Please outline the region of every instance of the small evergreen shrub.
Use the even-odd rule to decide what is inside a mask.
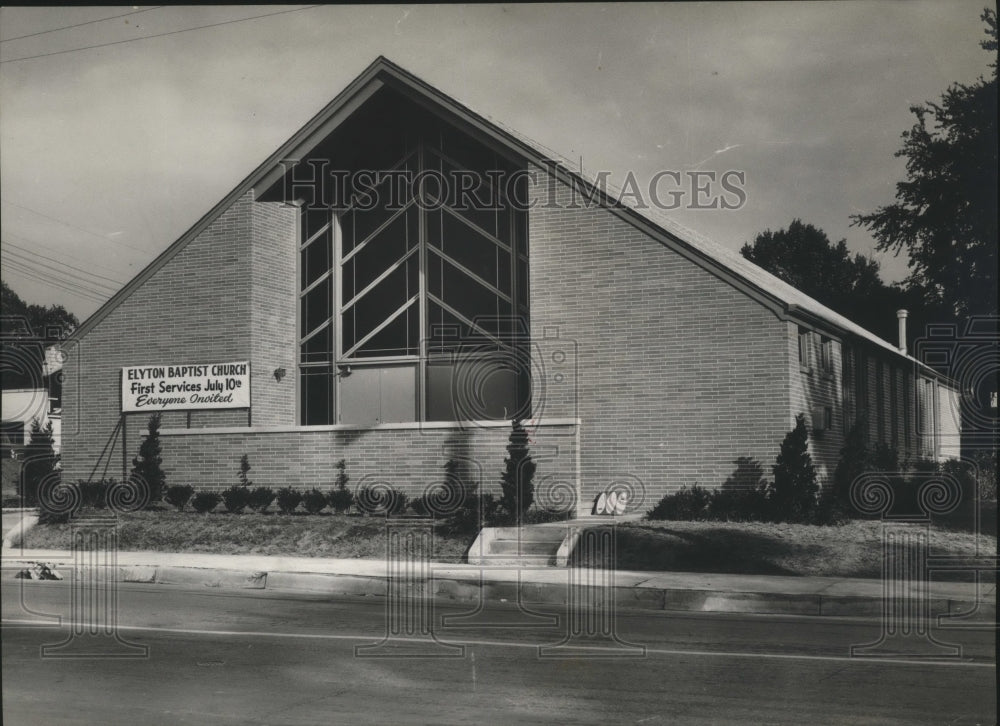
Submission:
[[[769,518],[769,503],[767,497],[768,482],[765,478],[762,464],[751,457],[740,457],[735,461],[736,467],[720,488],[710,493],[710,499],[707,510],[708,519],[734,521],[763,521]]]
[[[233,485],[222,492],[222,499],[225,507],[228,512],[235,514],[241,513],[246,508],[249,503],[250,497],[250,490],[242,485]]]
[[[317,514],[326,507],[327,501],[326,495],[318,489],[314,488],[304,493],[302,500],[303,506],[309,514]]]
[[[360,489],[355,497],[355,504],[362,513],[368,515],[379,515],[401,514],[406,510],[408,501],[406,495],[393,488],[384,486],[365,486]]]
[[[193,509],[199,513],[206,513],[214,509],[218,504],[220,500],[219,493],[212,491],[203,491],[195,494],[191,502]]]
[[[351,491],[346,489],[333,489],[327,495],[327,501],[331,509],[339,514],[344,514],[349,510],[354,502],[354,497]]]
[[[808,450],[808,432],[803,414],[796,416],[796,425],[783,439],[773,471],[773,480],[769,486],[768,495],[772,514],[777,521],[808,522],[815,512],[819,489],[816,472]]]
[[[166,492],[165,499],[167,503],[175,507],[179,511],[183,511],[184,507],[191,499],[194,494],[194,488],[189,485],[176,485],[168,487]]]
[[[285,487],[278,490],[276,497],[278,508],[284,514],[290,514],[296,510],[302,501],[303,497],[302,493],[290,487]]]
[[[248,505],[253,511],[263,513],[274,501],[276,497],[275,492],[269,487],[263,486],[250,489],[249,496]]]
[[[248,488],[252,487],[253,483],[252,481],[248,479],[248,473],[252,468],[249,462],[248,455],[244,453],[241,457],[240,466],[238,476],[240,485]]]
[[[691,487],[683,487],[678,491],[672,494],[665,495],[655,507],[647,515],[650,519],[691,521],[692,520],[702,520],[708,518],[708,509],[712,493],[696,484]]]
[[[528,435],[520,420],[512,418],[507,447],[508,456],[504,459],[504,470],[501,477],[501,493],[500,504],[514,523],[520,523],[524,513],[530,508],[534,498],[534,488],[533,479],[537,465],[532,459],[528,447]]]
[[[146,436],[140,445],[138,455],[132,462],[133,467],[130,473],[130,478],[144,483],[148,499],[148,504],[161,501],[166,483],[166,475],[162,468],[162,448],[159,433],[161,419],[160,414],[153,414],[148,421],[148,428]]]
[[[977,496],[980,502],[993,502],[997,501],[998,481],[997,450],[981,451],[973,456],[973,462],[975,466],[975,476],[977,487]]]
[[[349,478],[346,472],[346,463],[344,459],[340,459],[336,465],[338,471],[335,483],[335,488],[328,492],[327,497],[327,501],[331,509],[337,513],[342,514],[347,512],[353,504],[354,498],[352,493],[348,488]]]
[[[107,498],[108,490],[119,485],[116,479],[102,479],[97,481],[90,481],[80,480],[77,484],[80,492],[81,506],[102,509],[107,507]]]
[[[17,481],[17,493],[25,506],[40,506],[45,509],[46,502],[39,499],[39,490],[43,483],[50,479],[58,470],[57,466],[59,458],[54,451],[53,430],[51,420],[42,427],[37,419],[33,419],[30,428],[30,441],[22,450],[23,466]]]
[[[851,486],[856,479],[863,474],[872,470],[872,453],[867,444],[867,418],[862,414],[850,428],[846,436],[834,474],[832,485],[825,494],[824,509],[839,509],[852,516],[859,515],[850,499]]]

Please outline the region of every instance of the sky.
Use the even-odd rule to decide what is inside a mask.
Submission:
[[[906,259],[875,252],[872,236],[849,218],[893,201],[896,183],[904,178],[900,134],[915,122],[909,106],[938,99],[951,82],[971,83],[988,71],[989,55],[981,49],[983,0],[879,1],[866,2],[464,5],[247,6],[0,8],[0,244],[3,279],[29,302],[64,305],[83,320],[203,215],[381,54],[481,114],[559,153],[591,176],[606,171],[620,185],[630,174],[644,186],[660,171],[744,172],[746,201],[738,210],[680,208],[666,213],[679,223],[735,250],[764,230],[784,228],[798,217],[859,252],[876,255],[888,282],[906,277]]]

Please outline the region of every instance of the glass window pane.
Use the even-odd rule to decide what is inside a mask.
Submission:
[[[328,362],[331,360],[332,350],[332,326],[328,326],[321,331],[317,333],[301,345],[301,363]]]
[[[303,296],[302,301],[302,315],[303,337],[326,321],[332,315],[331,308],[332,303],[331,294],[331,279],[327,278]]]
[[[332,260],[331,241],[329,235],[322,235],[301,252],[301,263],[302,277],[301,284],[302,288],[307,287],[320,277],[331,269]]]
[[[315,368],[305,368],[301,370],[301,419],[303,425],[328,425],[333,423],[333,400],[332,396],[333,386],[332,369],[327,366]]]
[[[388,175],[374,189],[368,188],[358,190],[359,206],[344,213],[341,218],[341,225],[343,237],[343,247],[345,254],[365,240],[396,213],[404,207],[409,198],[409,185],[399,183],[392,175]],[[373,205],[370,209],[362,208]]]
[[[416,247],[418,240],[415,208],[396,219],[343,265],[343,288],[342,299],[344,303],[349,301],[393,264],[402,258],[406,252]]]

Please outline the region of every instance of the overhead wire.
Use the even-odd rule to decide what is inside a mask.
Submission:
[[[80,27],[147,12],[164,7],[165,6],[154,6],[138,10],[130,11],[130,12],[66,26],[59,27],[19,36],[4,39],[0,39],[0,43],[4,43],[28,38]]]
[[[10,63],[64,54],[105,47],[125,44],[153,38],[164,37],[203,29],[216,27],[297,12],[320,7],[320,5],[311,5],[306,7],[283,10],[244,18],[235,19],[162,33],[152,34],[135,38],[127,39],[63,50],[4,60],[0,61],[0,64]]]
[[[83,269],[57,259],[50,257],[8,241],[4,241],[3,244],[14,249],[11,253],[24,255],[27,254],[52,262],[78,272],[112,283],[117,286],[125,284],[118,280],[92,272]]]

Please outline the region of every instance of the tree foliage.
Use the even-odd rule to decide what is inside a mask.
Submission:
[[[24,506],[46,505],[45,501],[40,501],[39,490],[43,482],[57,470],[59,458],[54,449],[53,428],[50,420],[43,427],[37,419],[32,419],[30,427],[30,442],[23,448],[21,457],[24,462],[18,484],[18,494],[22,499]]]
[[[871,213],[852,216],[854,223],[868,228],[876,239],[879,250],[908,253],[910,273],[906,283],[941,320],[963,319],[973,315],[988,315],[997,313],[997,103],[997,30],[995,10],[986,9],[981,16],[986,25],[987,40],[981,42],[982,47],[993,54],[992,76],[970,84],[953,83],[938,101],[911,106],[917,122],[902,134],[903,146],[895,155],[906,159],[906,179],[896,184],[896,201]]]
[[[895,338],[896,322],[894,310],[906,305],[905,294],[899,289],[885,284],[880,278],[879,262],[860,253],[850,254],[845,239],[833,244],[823,230],[795,218],[788,227],[774,232],[768,230],[756,236],[752,243],[745,244],[740,251],[744,257],[832,309],[880,336],[891,340]]]
[[[138,455],[132,462],[133,466],[130,477],[147,488],[150,503],[161,500],[166,480],[166,475],[162,468],[162,447],[159,435],[160,421],[160,414],[154,414],[149,418],[147,434],[140,445]]]
[[[80,325],[76,316],[60,305],[46,306],[26,303],[6,282],[0,281],[0,313],[3,317],[2,323],[4,336],[16,336],[21,328],[19,321],[26,321],[30,329],[28,335],[48,343],[56,342],[72,332]]]
[[[795,426],[785,437],[780,446],[780,451],[773,469],[773,480],[770,484],[769,497],[773,515],[780,521],[807,521],[815,512],[819,490],[817,476],[808,448],[808,431],[806,427],[804,415],[798,414]]]
[[[507,448],[508,455],[504,461],[504,470],[501,477],[501,495],[500,504],[515,523],[520,523],[524,514],[532,504],[534,491],[533,479],[537,464],[531,458],[528,446],[528,435],[521,422],[515,418],[512,422]]]

